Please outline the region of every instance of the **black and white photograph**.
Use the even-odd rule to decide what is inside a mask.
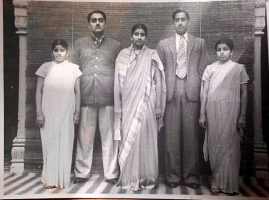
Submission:
[[[0,197],[4,199],[41,198],[110,198],[167,199],[269,199],[269,162],[268,158],[269,132],[269,81],[268,42],[269,36],[267,29],[269,2],[265,0],[130,0],[3,0],[3,120],[3,155],[1,171]]]

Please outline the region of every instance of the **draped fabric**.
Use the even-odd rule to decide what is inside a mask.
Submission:
[[[237,123],[240,112],[240,84],[246,83],[249,79],[243,65],[238,64],[231,61],[230,61],[220,66],[218,62],[216,62],[206,68],[202,78],[205,81],[209,82],[208,99],[206,107],[207,128],[204,146],[204,151],[205,159],[209,158],[213,176],[213,179],[211,189],[216,191],[220,191],[228,193],[239,192],[239,180],[240,158],[240,147],[241,133],[237,127]]]
[[[136,59],[131,47],[130,47],[121,51],[116,61],[116,67],[114,91],[115,91],[114,99],[115,119],[115,128],[120,126],[122,135],[122,142],[119,154],[119,162],[121,173],[119,180],[119,185],[126,189],[138,190],[142,188],[151,188],[156,187],[158,175],[158,162],[157,139],[157,134],[163,124],[162,122],[162,118],[157,121],[155,113],[156,97],[155,85],[153,77],[154,77],[155,70],[160,70],[162,75],[161,83],[162,87],[162,98],[161,103],[162,111],[164,112],[166,94],[165,93],[165,84],[163,67],[156,51],[150,49],[144,46]]]
[[[49,185],[60,187],[68,187],[70,182],[70,177],[72,157],[74,134],[74,128],[73,115],[75,111],[75,98],[74,89],[76,78],[82,74],[76,65],[65,61],[59,64],[52,62],[44,63],[35,74],[44,78],[44,83],[42,101],[42,110],[45,120],[44,126],[40,130],[41,134],[43,157],[43,161],[42,182]]]

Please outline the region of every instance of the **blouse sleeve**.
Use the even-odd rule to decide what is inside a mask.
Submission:
[[[43,63],[38,69],[35,74],[38,76],[45,78],[47,76],[49,69],[49,65],[50,67],[49,63],[45,62],[47,63]]]
[[[75,71],[75,77],[77,78],[81,76],[82,74],[82,72],[80,70],[78,65],[74,65],[76,66]]]
[[[211,82],[210,81],[212,74],[212,70],[211,66],[207,66],[203,74],[202,79],[203,80],[207,82]]]
[[[240,84],[248,83],[249,77],[247,74],[244,66],[242,66],[242,69],[240,75]]]

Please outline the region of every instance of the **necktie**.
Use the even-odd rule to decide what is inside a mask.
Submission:
[[[186,56],[185,51],[186,51],[184,43],[184,38],[182,35],[180,38],[178,51],[177,56],[177,64],[176,75],[181,79],[183,79],[186,75],[187,71],[186,66]]]

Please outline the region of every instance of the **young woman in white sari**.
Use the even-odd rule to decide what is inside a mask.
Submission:
[[[213,177],[211,187],[212,192],[223,192],[229,194],[239,193],[239,184],[240,154],[240,142],[242,135],[242,130],[246,125],[245,117],[247,102],[247,83],[249,79],[244,66],[241,64],[236,63],[231,60],[234,46],[232,40],[228,39],[221,39],[216,43],[215,48],[218,60],[205,69],[202,79],[203,80],[201,94],[201,107],[199,123],[202,127],[206,128],[206,133],[204,145],[204,154],[206,162],[209,159]]]
[[[67,42],[59,38],[52,43],[52,51],[53,61],[43,63],[36,72],[37,78],[36,101],[36,106],[37,116],[36,121],[37,125],[40,129],[42,145],[43,159],[43,167],[41,180],[46,188],[53,188],[58,187],[60,188],[69,187],[70,181],[74,134],[74,124],[78,124],[80,112],[80,85],[79,78],[82,74],[78,65],[71,63],[66,60],[68,48]]]
[[[156,187],[158,183],[158,153],[157,144],[158,132],[162,125],[162,120],[165,107],[165,84],[163,66],[156,51],[148,48],[145,44],[147,36],[147,30],[144,24],[137,24],[132,28],[131,35],[132,46],[122,50],[118,56],[116,61],[115,82],[114,88],[115,130],[115,140],[121,140],[119,155],[120,175],[118,183],[123,189],[137,190],[144,189],[148,189]]]

